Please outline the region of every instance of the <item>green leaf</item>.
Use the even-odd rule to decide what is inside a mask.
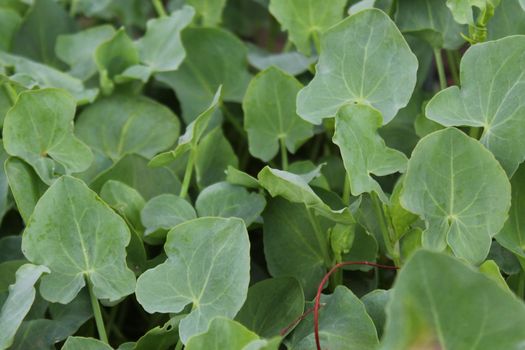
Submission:
[[[4,166],[10,189],[15,201],[17,208],[25,223],[27,223],[39,198],[41,197],[48,187],[39,177],[35,172],[33,168],[19,158],[14,157],[10,157],[5,161]]]
[[[272,197],[281,196],[294,203],[302,203],[309,208],[315,210],[318,214],[337,222],[346,223],[353,223],[354,220],[350,211],[346,208],[335,210],[331,208],[315,193],[302,176],[276,169],[266,166],[259,172],[258,177],[259,183],[269,192]]]
[[[249,280],[249,256],[250,244],[245,226],[241,219],[199,218],[178,225],[169,232],[164,248],[168,257],[167,261],[144,273],[138,278],[136,293],[137,299],[147,312],[180,313],[187,305],[192,304],[192,311],[180,323],[180,338],[185,344],[191,336],[206,331],[212,318],[218,316],[233,317],[240,309],[246,298]]]
[[[149,200],[144,207],[141,213],[141,220],[145,228],[144,237],[148,242],[163,243],[168,231],[179,224],[196,218],[196,213],[191,204],[184,199],[172,194],[162,194]]]
[[[176,70],[180,65],[184,59],[186,54],[184,47],[182,45],[180,34],[182,30],[190,24],[196,11],[191,6],[184,6],[181,10],[173,12],[170,16],[151,19],[147,22],[147,29],[145,34],[137,43],[137,48],[142,62],[147,65],[155,72],[169,71]]]
[[[80,349],[85,350],[113,350],[110,346],[96,339],[83,337],[75,337],[69,336],[61,349],[62,350],[76,350]]]
[[[157,74],[156,78],[174,89],[182,105],[183,119],[188,123],[194,120],[202,111],[206,109],[213,98],[218,87],[222,85],[222,100],[230,102],[241,102],[251,76],[247,70],[247,49],[241,41],[229,32],[216,28],[188,28],[182,32],[182,42],[186,52],[186,58],[177,71],[167,73]]]
[[[422,238],[424,247],[442,250],[449,244],[455,255],[475,264],[481,263],[489,252],[492,237],[499,232],[507,218],[510,205],[510,184],[502,168],[492,155],[480,143],[454,128],[449,128],[431,134],[422,139],[415,148],[408,165],[401,202],[406,209],[421,216],[426,221],[427,227]]]
[[[474,27],[476,24],[474,16],[475,10],[472,8],[476,7],[479,12],[483,13],[487,10],[494,12],[494,10],[499,4],[501,0],[447,0],[446,5],[450,10],[455,20],[459,23],[464,24],[468,24]],[[478,16],[482,16],[481,14]]]
[[[366,230],[363,226],[359,224],[355,226],[355,231],[353,240],[351,246],[347,251],[343,253],[341,261],[362,261],[375,262],[378,254],[378,244],[374,236],[366,231]],[[344,270],[355,270],[368,271],[372,268],[368,266],[358,265],[344,266]]]
[[[349,178],[352,195],[357,196],[365,192],[370,193],[375,191],[384,202],[388,200],[377,181],[370,175],[382,176],[405,171],[407,159],[402,152],[386,147],[383,139],[378,135],[377,130],[382,124],[381,114],[376,110],[366,105],[350,104],[342,107],[337,114],[333,141],[340,149],[344,164]]]
[[[321,42],[321,54],[314,79],[297,95],[297,113],[304,119],[314,124],[320,124],[324,118],[334,117],[341,106],[350,103],[357,103],[370,105],[381,112],[384,124],[392,120],[398,110],[407,105],[416,82],[417,59],[395,25],[386,14],[376,9],[368,9],[351,16],[328,30],[323,36]]]
[[[111,167],[97,176],[89,186],[96,192],[99,192],[104,184],[110,180],[114,180],[122,182],[135,189],[147,200],[158,195],[165,193],[179,193],[181,184],[179,179],[172,169],[165,167],[152,168],[148,167],[148,160],[138,155],[131,154],[125,156]],[[148,182],[143,180],[148,178]]]
[[[194,7],[198,14],[201,22],[203,26],[214,26],[220,23],[223,9],[226,4],[226,0],[185,0],[188,4]]]
[[[397,350],[429,348],[456,349],[464,348],[482,350],[519,348],[525,340],[525,335],[520,328],[525,320],[525,306],[522,302],[500,287],[497,283],[454,258],[438,253],[426,251],[418,251],[406,264],[398,275],[387,309],[387,322],[381,349]]]
[[[111,302],[134,292],[135,278],[133,272],[127,268],[125,261],[125,249],[130,239],[129,230],[124,221],[107,206],[103,201],[80,180],[67,176],[62,176],[50,187],[38,202],[23,234],[22,249],[25,255],[31,262],[47,266],[52,272],[43,278],[40,287],[40,292],[45,299],[54,302],[69,303],[86,283],[85,277],[93,284],[95,296],[100,299],[109,299]]]
[[[310,56],[312,52],[312,41],[315,46],[320,34],[337,23],[342,20],[347,1],[343,0],[333,0],[328,3],[314,0],[290,0],[286,1],[278,0],[270,0],[269,12],[276,18],[281,25],[282,29],[288,32],[289,40],[294,43],[300,52],[306,55]]]
[[[226,180],[230,183],[234,185],[238,185],[243,186],[249,188],[256,189],[260,188],[258,180],[254,177],[232,166],[228,166],[226,173]]]
[[[361,299],[365,307],[366,311],[372,319],[376,328],[379,337],[381,338],[383,331],[386,319],[386,306],[390,299],[391,291],[389,290],[376,289],[371,292],[363,296]]]
[[[506,36],[518,34],[525,34],[525,2],[521,1],[523,5],[520,8],[520,3],[517,1],[502,1],[495,12],[488,24],[488,39],[493,40],[502,38]]]
[[[186,153],[196,149],[199,143],[204,136],[213,118],[215,113],[219,106],[221,96],[222,88],[220,85],[219,87],[211,100],[211,104],[193,121],[188,125],[184,134],[179,139],[176,147],[174,150],[162,153],[154,157],[149,164],[150,166],[155,167],[170,163],[178,159]]]
[[[256,75],[250,83],[243,101],[244,119],[245,128],[248,133],[248,139],[250,154],[266,162],[275,157],[279,150],[279,143],[283,143],[290,152],[294,153],[300,145],[313,135],[313,127],[296,114],[295,97],[303,85],[293,77],[274,67],[270,67]]]
[[[326,272],[326,267],[330,265],[332,260],[329,251],[330,247],[327,235],[317,230],[313,223],[309,219],[307,209],[304,205],[291,203],[278,197],[269,201],[263,214],[264,222],[263,228],[264,252],[269,272],[273,277],[288,276],[294,277],[301,283],[307,300],[313,298],[320,282]]]
[[[18,269],[16,273],[16,282],[9,287],[9,296],[2,306],[0,313],[0,328],[2,331],[0,334],[0,349],[8,349],[13,342],[14,337],[22,321],[28,312],[35,298],[36,293],[34,286],[37,281],[43,273],[50,273],[49,269],[44,266],[38,266],[30,264],[25,264]]]
[[[456,22],[449,9],[444,1],[420,0],[400,0],[398,4],[395,20],[400,30],[404,33],[416,35],[421,37],[426,40],[429,44],[435,48],[456,49],[464,43],[464,40],[460,34],[466,28]]]
[[[11,47],[12,39],[19,27],[22,21],[22,19],[19,14],[15,11],[9,8],[4,8],[0,7],[0,50],[8,51]]]
[[[180,129],[180,124],[176,115],[167,107],[146,97],[142,96],[116,94],[98,101],[84,109],[77,119],[75,131],[78,137],[93,149],[102,153],[114,161],[121,159],[124,155],[132,153],[141,155],[146,158],[151,158],[156,154],[169,148],[176,142]]]
[[[478,44],[469,48],[461,60],[461,88],[454,86],[441,91],[433,97],[426,107],[426,114],[428,118],[446,126],[462,126],[483,127],[483,133],[480,140],[498,159],[509,176],[513,174],[525,156],[525,127],[521,121],[525,116],[525,101],[521,98],[525,93],[525,80],[523,54],[525,47],[525,36],[512,36],[500,40]]]
[[[298,52],[294,51],[290,52],[272,53],[264,50],[254,45],[248,45],[248,60],[250,65],[261,71],[269,68],[273,66],[291,75],[298,75],[308,70],[310,66],[317,60],[317,57],[307,57]]]
[[[13,39],[12,45],[13,53],[22,55],[33,60],[38,61],[51,66],[60,67],[60,63],[58,59],[55,55],[55,43],[58,35],[70,33],[75,29],[75,23],[62,6],[58,2],[51,0],[38,0],[33,2],[31,7],[27,13],[20,28]]]
[[[319,316],[319,331],[320,341],[323,349],[346,349],[350,350],[375,349],[378,343],[377,333],[371,318],[367,313],[363,304],[349,289],[343,286],[338,286],[335,290],[333,294],[329,296],[323,295],[320,301],[325,305],[320,309]],[[290,339],[289,350],[310,350],[315,348],[315,343],[313,329],[313,315],[310,314],[298,325]]]
[[[287,277],[278,277],[264,280],[255,284],[249,288],[247,299],[245,303],[237,315],[236,320],[260,336],[267,338],[278,336],[280,332],[301,316],[304,310],[304,296],[302,288],[300,284],[295,278]]]
[[[72,96],[64,91],[56,89],[43,89],[39,90],[22,92],[19,96],[15,104],[5,117],[3,133],[5,150],[11,155],[19,157],[29,163],[44,182],[50,184],[57,173],[62,172],[59,166],[63,167],[65,174],[80,172],[87,169],[93,160],[93,156],[89,148],[73,135],[73,122],[76,104]]]
[[[204,136],[195,150],[195,162],[196,178],[199,188],[203,188],[226,179],[225,171],[229,166],[238,167],[238,158],[230,143],[223,133],[222,128],[217,127]]]
[[[61,35],[57,37],[55,50],[58,57],[70,66],[70,74],[82,80],[86,80],[92,77],[97,71],[97,67],[94,58],[94,54],[98,46],[112,38],[116,32],[112,25],[99,25],[101,26],[91,27],[87,29],[73,34]]]
[[[242,350],[246,349],[246,346],[253,341],[258,340],[258,336],[240,324],[232,320],[222,317],[216,317],[211,322],[207,331],[191,338],[187,344],[186,349],[189,350],[222,350],[226,349],[233,350]]]
[[[224,182],[219,182],[208,187],[201,191],[195,203],[195,207],[200,217],[206,216],[225,217],[223,218],[235,217],[243,219],[248,228],[261,214],[265,207],[266,203],[264,196],[258,193],[248,192],[245,188]]]
[[[178,333],[178,329],[181,316],[179,316],[171,319],[162,326],[158,326],[151,329],[138,340],[132,349],[135,350],[149,350],[153,349],[158,350],[167,350],[176,344],[179,338]]]
[[[389,218],[392,225],[394,236],[391,237],[395,242],[399,240],[405,234],[409,231],[412,224],[418,220],[418,216],[406,210],[402,205],[400,199],[403,190],[404,182],[401,177],[396,184],[390,198],[390,204],[387,208]]]

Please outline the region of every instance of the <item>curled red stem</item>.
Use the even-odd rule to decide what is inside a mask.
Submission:
[[[319,317],[320,299],[322,291],[326,283],[331,275],[338,269],[344,266],[353,265],[366,265],[384,269],[388,269],[397,270],[399,267],[378,264],[365,261],[351,261],[339,263],[333,266],[330,270],[323,278],[321,282],[318,287],[313,310],[314,316],[314,333],[316,344],[317,350],[322,350],[320,342],[319,333]]]

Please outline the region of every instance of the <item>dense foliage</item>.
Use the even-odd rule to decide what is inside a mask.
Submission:
[[[0,0],[0,121],[2,129],[0,187],[0,349],[129,350],[288,350],[524,349],[525,339],[525,138],[525,1],[519,0]]]

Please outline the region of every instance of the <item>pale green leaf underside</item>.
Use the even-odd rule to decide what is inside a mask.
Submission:
[[[321,38],[321,54],[314,79],[297,95],[297,112],[304,119],[314,124],[320,124],[324,118],[334,117],[341,106],[355,102],[371,105],[382,113],[384,124],[388,123],[395,115],[399,109],[407,105],[415,85],[418,62],[402,35],[388,16],[378,9],[368,9],[354,14],[328,30]]]
[[[215,316],[233,317],[245,302],[249,280],[249,257],[250,245],[246,229],[242,220],[234,218],[229,219],[217,218],[199,218],[178,225],[168,233],[165,250],[168,257],[167,261],[144,273],[138,278],[136,294],[137,299],[147,312],[178,313],[187,305],[193,304],[192,312],[180,322],[180,337],[185,344],[192,335],[206,331],[209,323]]]
[[[279,151],[279,142],[284,142],[288,150],[293,153],[306,140],[313,135],[313,126],[300,118],[296,113],[296,96],[303,85],[293,77],[274,67],[270,67],[256,75],[250,83],[243,101],[244,119],[244,125],[247,132],[250,154],[264,161],[270,161]]]
[[[521,349],[525,341],[525,334],[522,330],[522,326],[525,321],[525,305],[495,282],[456,259],[439,253],[424,251],[418,251],[406,264],[398,275],[387,309],[387,322],[381,350],[431,349],[469,349],[474,350]]]
[[[478,44],[470,47],[464,55],[461,62],[461,88],[455,86],[447,88],[433,97],[426,107],[426,117],[446,126],[462,126],[483,127],[483,133],[480,140],[498,159],[510,177],[525,158],[525,124],[523,120],[525,116],[525,69],[525,36],[511,36],[499,40]]]
[[[339,147],[345,168],[347,172],[350,182],[351,193],[355,196],[365,193],[376,192],[385,202],[387,198],[378,182],[372,178],[371,174],[378,176],[383,176],[397,172],[402,172],[406,169],[407,158],[402,152],[387,147],[377,131],[382,126],[382,118],[378,111],[366,105],[352,104],[342,107],[336,115],[335,133],[332,141]]]
[[[73,121],[76,105],[74,98],[65,91],[56,89],[40,89],[42,90],[27,91],[20,94],[15,105],[10,109],[5,118],[3,133],[5,150],[11,155],[19,157],[27,162],[32,166],[43,181],[50,184],[59,170],[57,163],[64,168],[66,174],[80,172],[88,168],[93,159],[92,150],[73,135]]]
[[[51,270],[50,274],[43,277],[40,287],[41,295],[48,301],[66,303],[71,301],[85,284],[85,278],[89,278],[94,288],[95,295],[100,299],[116,300],[134,292],[135,278],[133,273],[126,265],[126,248],[130,239],[130,232],[123,219],[114,212],[92,191],[80,180],[67,176],[63,176],[57,180],[44,194],[38,202],[23,234],[22,247],[24,254],[31,262],[47,266]]]
[[[30,264],[24,264],[16,271],[16,282],[9,287],[9,295],[0,310],[0,349],[6,349],[10,347],[17,331],[24,318],[29,311],[34,300],[36,292],[34,286],[37,281],[43,273],[49,273],[49,269],[44,266],[38,266]]]
[[[442,251],[448,244],[456,255],[474,264],[481,263],[488,254],[492,238],[502,227],[507,218],[510,205],[510,184],[504,171],[491,153],[478,142],[455,128],[450,128],[427,135],[420,141],[414,150],[408,165],[401,202],[406,209],[421,216],[426,222],[427,228],[423,234],[423,246]]]

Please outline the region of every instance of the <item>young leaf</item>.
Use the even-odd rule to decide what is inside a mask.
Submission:
[[[519,348],[525,340],[525,335],[520,327],[525,321],[525,306],[522,302],[502,288],[495,282],[456,259],[442,254],[423,250],[416,252],[399,273],[387,309],[387,321],[381,349],[396,350],[430,348],[453,349],[465,348],[482,350]]]
[[[314,79],[297,95],[297,113],[304,119],[314,124],[320,124],[324,118],[334,117],[341,106],[350,103],[368,104],[381,112],[384,124],[392,120],[398,110],[408,103],[416,82],[417,60],[399,30],[387,15],[376,9],[368,9],[354,14],[328,30],[321,38],[321,54]]]
[[[74,337],[70,336],[72,337],[68,337],[61,350],[76,350],[80,349],[85,350],[113,350],[110,346],[96,339],[83,337]]]
[[[163,194],[149,200],[140,214],[142,223],[146,229],[144,233],[144,239],[150,242],[163,243],[168,231],[179,224],[196,218],[196,213],[194,208],[186,200],[172,194]]]
[[[103,25],[92,27],[77,33],[58,36],[55,49],[57,56],[63,61],[69,65],[71,69],[69,73],[74,76],[84,81],[92,77],[97,71],[97,67],[94,58],[94,53],[98,46],[112,38],[115,33],[115,29],[110,25]]]
[[[318,46],[319,35],[327,29],[342,20],[346,4],[346,0],[334,0],[326,2],[315,0],[270,0],[269,12],[279,21],[283,30],[287,31],[289,36],[289,40],[294,43],[300,52],[306,55],[310,56],[312,52],[312,43]]]
[[[93,160],[93,156],[89,148],[73,135],[73,122],[76,104],[72,96],[64,91],[56,89],[43,89],[32,91],[25,91],[20,94],[15,105],[10,109],[5,118],[3,132],[5,150],[11,155],[19,157],[30,164],[45,183],[50,184],[55,176],[58,165],[62,166],[66,174],[80,172],[88,168]]]
[[[82,111],[77,120],[75,130],[78,137],[93,149],[104,154],[115,162],[127,154],[134,153],[149,159],[158,153],[167,149],[173,145],[179,136],[180,124],[178,118],[170,109],[155,101],[143,96],[117,94],[99,100]]]
[[[125,258],[126,254],[125,249],[130,239],[129,229],[123,220],[115,213],[92,191],[80,180],[64,175],[54,183],[39,200],[23,234],[22,250],[27,258],[32,262],[50,267],[51,273],[42,279],[40,287],[41,295],[47,300],[54,302],[69,303],[85,284],[87,278],[93,285],[96,298],[114,301],[133,292],[135,287],[135,278],[133,272],[127,268]]]
[[[313,135],[313,126],[297,116],[295,100],[297,94],[303,85],[293,77],[274,67],[270,67],[256,75],[250,83],[243,101],[244,119],[244,124],[247,131],[250,154],[266,162],[274,158],[278,152],[280,143],[285,144],[287,149],[293,154],[302,143]]]
[[[447,0],[446,4],[449,8],[455,20],[459,23],[463,24],[476,25],[474,16],[475,10],[472,8],[476,7],[480,14],[488,10],[490,12],[494,12],[494,10],[499,4],[501,0]]]
[[[349,289],[343,286],[338,286],[332,295],[328,296],[322,296],[321,301],[324,305],[319,312],[319,331],[320,341],[323,349],[345,349],[352,350],[373,349],[377,347],[378,343],[377,333],[371,318],[367,313],[363,304]],[[309,315],[297,327],[294,331],[290,339],[289,350],[307,350],[316,349],[313,330],[313,315]]]
[[[214,26],[220,23],[223,9],[226,4],[226,0],[187,0],[186,2],[190,5],[194,7],[198,14],[200,19],[203,26]]]
[[[235,319],[255,333],[263,337],[268,338],[278,336],[280,332],[301,316],[304,310],[304,295],[300,284],[295,278],[287,277],[278,277],[264,280],[255,284],[249,288],[247,299],[245,303],[237,315]]]
[[[186,53],[181,41],[180,35],[181,31],[191,23],[195,10],[189,6],[184,6],[181,10],[173,12],[170,16],[152,19],[147,22],[147,29],[145,35],[137,42],[137,46],[141,61],[148,66],[155,72],[169,71],[176,70],[185,58]]]
[[[187,350],[221,350],[225,349],[234,350],[244,350],[248,344],[255,340],[260,339],[257,335],[246,328],[242,325],[232,320],[222,317],[216,317],[211,322],[209,328],[206,332],[191,338],[186,347]]]
[[[371,175],[383,176],[397,172],[403,172],[406,167],[407,158],[402,152],[386,147],[383,139],[378,135],[377,130],[382,124],[381,114],[376,110],[366,105],[350,104],[342,107],[337,114],[333,141],[340,149],[343,160],[350,182],[351,193],[355,196],[365,193],[376,192],[383,201],[388,200],[381,187]]]
[[[224,101],[233,102],[241,102],[251,76],[247,70],[247,50],[243,43],[229,32],[216,28],[188,28],[182,32],[182,42],[186,52],[186,58],[177,71],[166,73],[157,74],[156,78],[173,88],[181,102],[184,120],[189,123],[195,119],[201,112],[207,108],[219,86],[222,86],[222,97]]]
[[[426,222],[427,228],[423,234],[423,246],[441,251],[449,244],[455,255],[475,264],[482,263],[489,251],[492,237],[499,232],[507,218],[510,205],[510,184],[502,168],[489,151],[484,148],[480,143],[454,128],[449,128],[431,134],[422,139],[416,147],[409,162],[400,203],[408,210],[421,216]]]
[[[2,331],[0,334],[0,349],[6,349],[10,347],[13,342],[14,337],[22,321],[30,309],[35,297],[35,292],[34,285],[43,273],[50,273],[49,269],[44,266],[38,266],[30,264],[24,264],[16,271],[16,282],[9,287],[9,295],[7,299],[3,304],[0,311],[0,328]]]
[[[461,88],[454,86],[441,91],[426,105],[426,117],[446,126],[461,126],[465,125],[484,128],[480,140],[498,159],[509,176],[511,176],[525,157],[525,125],[521,122],[525,115],[525,101],[521,98],[525,93],[524,53],[525,47],[525,36],[512,36],[500,40],[478,44],[469,48],[461,60]]]
[[[245,226],[241,219],[199,218],[178,225],[169,232],[164,248],[168,257],[167,261],[144,273],[138,278],[136,294],[139,302],[147,312],[177,313],[182,311],[188,304],[192,304],[192,311],[180,323],[180,338],[185,344],[191,336],[206,331],[211,320],[217,316],[233,317],[245,302],[249,280],[249,256],[250,244]]]

